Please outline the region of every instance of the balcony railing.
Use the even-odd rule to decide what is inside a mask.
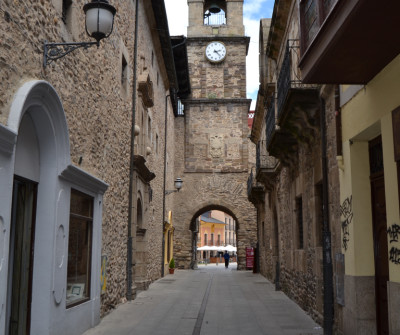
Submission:
[[[275,117],[275,98],[276,97],[272,96],[269,103],[266,115],[266,136],[267,146],[270,144],[273,134],[275,131],[276,120]]]
[[[301,17],[303,21],[303,25],[304,29],[302,30],[303,46],[303,50],[306,50],[318,32],[321,26],[329,14],[331,10],[338,0],[302,0],[300,5]]]
[[[295,88],[310,88],[311,86],[302,83],[301,78],[301,74],[297,66],[300,58],[300,49],[299,40],[288,40],[287,42],[286,49],[280,72],[278,77],[277,86],[277,101],[278,117],[279,121],[281,118],[284,104],[287,97],[290,89]]]
[[[214,25],[212,26],[225,25],[226,23],[226,16],[224,11],[222,10],[218,13],[212,13],[207,10],[204,15],[204,25]]]

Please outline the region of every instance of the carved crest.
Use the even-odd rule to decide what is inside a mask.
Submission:
[[[210,155],[214,158],[218,158],[223,156],[223,139],[222,135],[212,135],[210,138]]]

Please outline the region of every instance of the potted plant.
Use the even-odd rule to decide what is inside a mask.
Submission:
[[[175,267],[175,263],[174,258],[171,258],[170,262],[169,263],[169,272],[170,274],[174,274]]]

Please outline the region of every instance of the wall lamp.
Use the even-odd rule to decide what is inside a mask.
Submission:
[[[176,189],[174,190],[167,190],[165,191],[165,195],[167,195],[175,192],[179,192],[182,187],[183,183],[183,180],[180,178],[176,178],[174,182],[174,185]]]
[[[85,28],[88,36],[93,38],[97,41],[89,42],[54,43],[44,42],[44,52],[43,67],[45,67],[52,62],[63,57],[77,49],[82,48],[86,49],[94,45],[99,46],[101,40],[110,36],[113,30],[114,18],[116,12],[116,8],[109,4],[107,0],[92,0],[91,2],[84,5],[83,10],[86,16],[85,23]]]

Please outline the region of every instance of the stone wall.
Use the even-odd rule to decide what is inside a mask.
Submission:
[[[215,209],[221,210],[232,216],[237,221],[237,240],[239,269],[245,269],[245,247],[257,245],[255,208],[247,199],[247,180],[249,172],[249,146],[247,116],[249,101],[244,99],[229,100],[221,99],[215,105],[208,100],[185,100],[185,115],[184,120],[180,121],[176,131],[175,139],[177,143],[176,150],[176,173],[184,177],[184,186],[174,199],[175,214],[174,219],[175,233],[174,252],[179,267],[189,268],[192,258],[192,239],[191,224],[197,216],[208,210]],[[217,137],[216,141],[213,136]]]
[[[83,1],[74,1],[65,24],[62,19],[62,0],[44,1],[40,0],[20,1],[5,0],[0,5],[0,77],[2,84],[0,90],[0,122],[6,125],[13,95],[24,82],[33,79],[48,80],[58,93],[63,104],[69,129],[71,159],[72,163],[106,182],[109,186],[103,201],[102,255],[107,255],[107,291],[102,296],[102,314],[106,313],[111,307],[124,301],[127,287],[126,276],[129,179],[132,107],[135,2],[114,0],[112,4],[117,10],[113,33],[100,43],[100,48],[92,47],[86,50],[80,49],[43,68],[43,41],[59,42],[68,41],[86,41],[90,39],[86,34],[84,24]],[[161,260],[164,141],[164,119],[165,103],[169,106],[169,130],[172,135],[174,120],[169,102],[165,98],[169,86],[154,19],[148,2],[140,1],[139,73],[148,72],[154,87],[154,107],[144,109],[140,97],[137,103],[136,124],[141,125],[141,146],[135,146],[135,152],[146,157],[148,169],[157,175],[151,184],[152,198],[145,209],[147,221],[147,251],[144,255],[146,281],[153,281],[161,276]],[[170,158],[174,155],[173,143],[169,142],[167,151]],[[150,116],[152,126],[149,134],[148,120]],[[135,214],[137,193],[133,200]],[[150,155],[146,154],[147,146],[152,150]],[[168,164],[173,169],[173,159]],[[167,181],[173,180],[172,175]]]

